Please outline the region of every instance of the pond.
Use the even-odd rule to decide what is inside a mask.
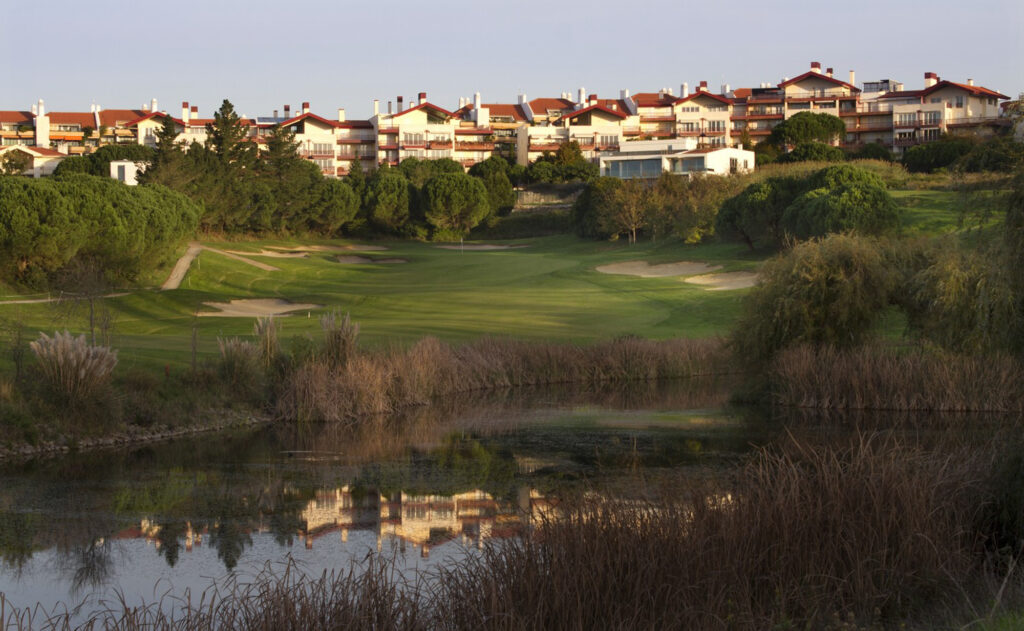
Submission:
[[[248,576],[290,559],[311,574],[346,568],[376,552],[394,560],[403,571],[421,572],[452,561],[491,541],[513,536],[549,515],[562,497],[577,493],[612,492],[621,497],[641,497],[680,478],[717,475],[739,461],[755,446],[770,442],[781,431],[760,414],[725,406],[729,383],[694,381],[648,385],[628,390],[522,390],[457,399],[391,419],[366,419],[359,430],[325,425],[276,425],[252,431],[203,435],[168,443],[7,464],[0,468],[0,593],[14,606],[79,607],[77,618],[122,598],[127,603],[158,600],[166,594],[199,593],[226,573]]]

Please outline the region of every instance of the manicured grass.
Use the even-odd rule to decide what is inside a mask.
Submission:
[[[409,342],[428,335],[456,341],[492,335],[541,340],[584,342],[630,335],[659,339],[675,337],[701,338],[725,334],[734,323],[744,291],[708,291],[676,277],[652,279],[597,273],[596,265],[641,259],[653,263],[686,260],[722,265],[724,272],[756,268],[764,254],[749,253],[744,246],[729,244],[685,245],[675,241],[653,243],[595,242],[562,236],[515,241],[529,247],[491,251],[441,250],[431,243],[387,242],[388,251],[361,253],[368,257],[408,259],[409,263],[390,265],[344,265],[336,262],[337,253],[314,252],[304,259],[252,257],[281,269],[271,273],[206,250],[199,256],[179,290],[164,292],[146,290],[106,301],[115,318],[114,345],[120,349],[122,366],[181,365],[189,360],[191,327],[198,326],[202,354],[215,353],[217,336],[251,335],[252,318],[195,318],[194,312],[212,310],[202,303],[247,298],[280,298],[324,307],[282,318],[282,338],[320,334],[319,315],[336,308],[348,313],[360,324],[362,342],[374,345]],[[52,305],[0,306],[0,317],[17,317],[35,330],[84,329],[84,316],[60,317]],[[270,245],[295,246],[297,242],[257,241],[209,244],[217,248],[256,252]]]
[[[320,336],[319,316],[335,308],[348,313],[360,324],[363,344],[404,344],[430,334],[452,342],[493,335],[535,340],[587,342],[629,335],[658,339],[677,337],[700,338],[727,334],[738,315],[744,290],[712,291],[683,282],[682,277],[645,278],[597,273],[597,265],[642,259],[651,263],[697,261],[723,266],[723,271],[754,270],[771,252],[749,252],[744,245],[724,243],[686,245],[675,241],[628,243],[582,240],[568,235],[512,241],[529,247],[494,251],[439,250],[434,244],[403,241],[377,243],[390,248],[385,252],[352,252],[372,258],[405,258],[409,263],[390,265],[342,265],[334,252],[314,252],[304,259],[252,257],[281,269],[271,273],[207,250],[200,255],[177,291],[142,290],[104,301],[114,317],[113,343],[120,351],[121,367],[183,365],[191,359],[191,327],[198,326],[200,355],[215,354],[217,336],[251,335],[252,318],[195,318],[195,312],[212,310],[202,303],[247,298],[280,298],[324,307],[282,318],[282,337]],[[905,211],[906,234],[936,234],[958,230],[957,193],[937,190],[898,190],[892,192]],[[20,320],[34,331],[85,330],[84,307],[75,314],[49,304],[0,305],[0,320]],[[219,249],[257,252],[269,246],[291,247],[315,242],[264,240],[207,243]],[[897,338],[903,322],[888,319],[879,328]],[[159,284],[170,268],[152,272],[153,284]],[[9,362],[9,353],[0,354],[0,366]],[[14,292],[0,286],[0,292],[11,298]]]

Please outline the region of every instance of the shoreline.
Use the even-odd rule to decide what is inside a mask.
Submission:
[[[216,415],[220,420],[216,422],[195,424],[173,428],[164,426],[149,428],[130,426],[126,429],[115,433],[77,439],[67,438],[40,442],[37,446],[25,443],[8,446],[0,445],[0,464],[46,457],[54,457],[77,453],[138,446],[206,433],[238,429],[254,428],[268,425],[274,422],[273,417],[253,411],[223,410],[208,410],[210,416]]]

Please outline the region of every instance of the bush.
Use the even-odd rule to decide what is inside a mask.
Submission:
[[[780,156],[777,161],[785,163],[808,161],[831,162],[840,162],[846,159],[846,154],[838,147],[818,142],[805,142],[799,144],[791,151]]]
[[[471,234],[473,238],[505,240],[549,236],[561,234],[569,234],[573,232],[572,216],[568,211],[554,210],[552,211],[520,212],[499,218],[493,225],[482,225],[473,230]]]
[[[873,240],[846,234],[839,234],[798,244],[792,250],[765,263],[760,273],[760,283],[745,297],[743,313],[732,335],[732,341],[741,358],[756,362],[767,360],[780,350],[798,344],[825,344],[843,347],[859,343],[890,299],[893,287],[893,276],[887,267],[879,247]]]
[[[42,333],[39,339],[29,344],[36,357],[44,379],[55,394],[72,404],[85,401],[100,392],[109,382],[112,373],[117,364],[117,351],[106,347],[89,345],[84,334],[76,338],[67,331],[63,333],[56,332],[52,338]]]
[[[790,234],[802,239],[840,232],[849,231],[878,236],[896,231],[900,224],[899,209],[880,178],[868,171],[848,165],[825,168],[811,177],[808,183],[812,188],[793,201],[784,212],[782,223]]]
[[[911,147],[904,151],[902,161],[907,170],[913,173],[930,173],[942,168],[950,167],[960,158],[966,155],[973,149],[975,142],[972,138],[947,136],[939,140]]]
[[[851,154],[850,158],[856,160],[878,160],[892,162],[894,158],[892,153],[887,147],[880,143],[868,143]]]
[[[979,143],[966,154],[960,157],[955,164],[956,168],[968,172],[1011,172],[1020,166],[1024,160],[1024,143],[1017,142],[1008,137],[996,136]]]

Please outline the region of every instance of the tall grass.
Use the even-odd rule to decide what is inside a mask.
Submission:
[[[900,349],[878,345],[868,345],[852,349],[838,350],[832,347],[799,347],[780,352],[769,369],[773,400],[780,405],[821,409],[863,409],[925,411],[930,410],[959,411],[1024,412],[1024,369],[1019,361],[1007,356],[979,356]]]
[[[87,341],[85,335],[75,337],[67,331],[56,332],[52,338],[41,332],[39,339],[30,343],[30,347],[36,356],[43,377],[54,393],[72,402],[82,401],[97,393],[109,383],[110,377],[117,363],[117,351],[107,347],[90,345]]]
[[[446,395],[477,390],[566,383],[589,384],[667,379],[719,373],[726,369],[721,344],[715,340],[686,340],[652,341],[628,338],[589,346],[535,343],[490,338],[455,347],[433,338],[425,338],[407,349],[353,354],[340,365],[330,356],[305,362],[292,372],[278,400],[277,412],[284,418],[341,422],[364,416],[390,413],[412,405],[425,404]]]
[[[178,601],[137,608],[115,606],[93,618],[96,629],[235,629],[390,628],[431,629],[708,629],[857,628],[864,623],[889,628],[934,628],[951,620],[975,617],[972,602],[986,602],[985,615],[1018,588],[994,561],[994,549],[1008,538],[1019,543],[1024,532],[1019,491],[1008,499],[1003,491],[1007,484],[1022,486],[1024,467],[1007,477],[1003,463],[1009,448],[995,445],[952,451],[928,451],[877,434],[856,436],[843,445],[814,445],[794,439],[777,448],[758,452],[725,488],[701,482],[665,489],[661,501],[647,502],[590,496],[578,501],[519,538],[493,544],[412,583],[372,558],[367,569],[311,578],[267,574],[250,584],[231,583],[190,602]],[[4,623],[24,622],[24,612],[13,612]],[[62,628],[22,623],[19,628]]]

